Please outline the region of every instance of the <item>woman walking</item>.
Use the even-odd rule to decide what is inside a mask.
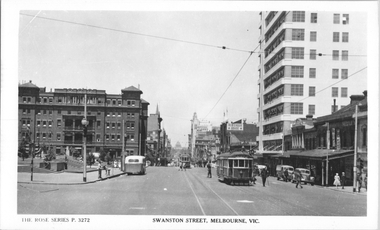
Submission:
[[[340,178],[337,172],[336,175],[334,177],[334,183],[333,183],[336,187],[337,189],[338,187],[338,186],[342,185],[340,183]]]

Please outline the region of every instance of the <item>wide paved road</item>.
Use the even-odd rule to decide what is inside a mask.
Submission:
[[[170,167],[148,167],[146,175],[138,176],[121,176],[113,179],[86,185],[48,185],[18,184],[18,214],[84,214],[159,215],[221,215],[226,216],[265,215],[350,216],[366,216],[366,196],[329,190],[321,187],[306,185],[301,189],[296,189],[295,184],[282,182],[270,177],[268,186],[263,187],[259,178],[255,186],[237,185],[233,186],[219,182],[213,168],[213,178],[207,178],[207,168],[195,168],[184,171],[178,171],[178,168]]]

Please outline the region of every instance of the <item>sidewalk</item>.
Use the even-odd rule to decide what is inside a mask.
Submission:
[[[73,172],[46,173],[33,173],[33,181],[31,181],[31,173],[25,172],[18,172],[18,183],[39,184],[62,185],[73,185],[93,183],[99,181],[105,180],[117,177],[126,173],[117,168],[111,168],[109,177],[106,175],[106,171],[102,169],[102,179],[98,179],[98,171],[91,171],[86,173],[86,182],[83,181],[83,173]]]
[[[361,188],[360,192],[358,192],[357,188],[355,193],[354,191],[353,193],[353,186],[345,186],[345,187],[343,190],[341,186],[337,188],[334,186],[327,187],[319,186],[318,187],[327,189],[339,192],[355,194],[362,195],[367,195],[367,191],[366,188]]]

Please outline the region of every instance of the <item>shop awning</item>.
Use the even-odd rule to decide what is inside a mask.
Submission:
[[[290,157],[294,157],[311,158],[322,160],[326,159],[328,154],[329,160],[341,158],[350,156],[354,154],[354,150],[338,150],[316,149],[312,149],[314,150],[296,151],[288,151],[287,153]]]

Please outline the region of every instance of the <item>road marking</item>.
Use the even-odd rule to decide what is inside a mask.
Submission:
[[[128,209],[132,209],[143,210],[146,208],[144,207],[131,207]]]
[[[237,200],[237,202],[242,203],[253,203],[253,201],[245,200]]]
[[[204,216],[205,215],[206,215],[201,205],[199,200],[192,187],[190,184],[190,183],[186,175],[187,174],[184,174],[189,186],[191,189],[196,199],[201,210]]]
[[[221,199],[226,205],[227,206],[238,216],[240,215],[222,198],[209,186],[208,187],[213,193],[219,197],[219,199]]]
[[[164,192],[165,191],[168,189],[164,188]]]

